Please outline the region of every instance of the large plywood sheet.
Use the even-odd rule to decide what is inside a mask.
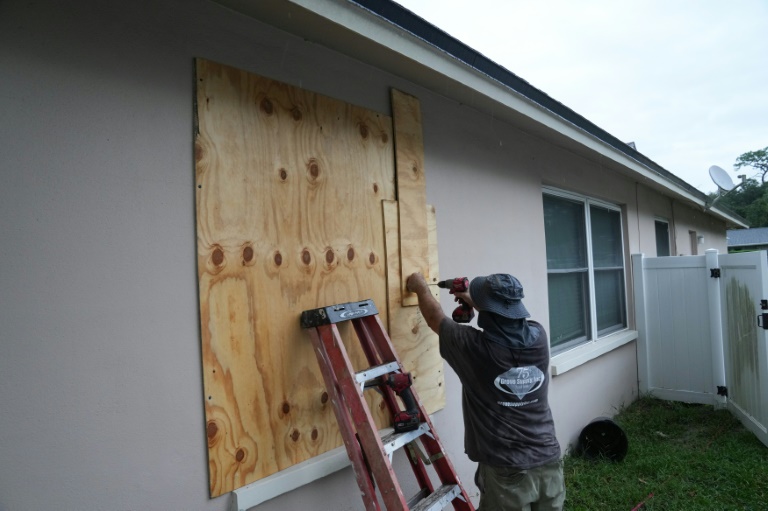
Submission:
[[[392,122],[390,117],[201,59],[197,63],[197,112],[196,165],[198,252],[201,328],[211,496],[218,495],[276,472],[341,445],[341,439],[309,339],[299,326],[300,311],[332,304],[370,298],[383,305],[386,300],[386,259],[380,200],[395,198]],[[341,327],[358,368],[366,366],[351,328]],[[375,393],[368,393],[382,426],[390,422],[380,411]]]
[[[298,328],[302,310],[367,298],[374,300],[407,369],[416,375],[416,387],[428,411],[443,407],[442,366],[435,340],[414,307],[404,307],[401,299],[400,224],[409,225],[409,212],[400,212],[388,227],[386,244],[382,202],[391,203],[396,195],[393,121],[390,117],[213,62],[196,61],[196,175],[199,290],[204,392],[211,496],[219,495],[267,476],[339,446],[342,442],[308,336]],[[351,327],[342,323],[340,330],[357,369],[367,366]],[[379,426],[391,424],[376,393],[366,394]],[[421,243],[429,253],[427,217],[422,209],[415,221],[425,225]],[[390,235],[396,240],[397,249],[390,253]],[[422,193],[413,187],[405,196]]]

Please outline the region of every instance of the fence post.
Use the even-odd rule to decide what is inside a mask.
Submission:
[[[650,387],[650,372],[647,336],[646,314],[645,287],[644,254],[640,253],[631,255],[633,279],[635,314],[635,320],[638,333],[638,338],[636,343],[638,372],[638,378],[639,390],[641,395],[649,393]]]
[[[714,392],[714,406],[718,408],[724,408],[726,405],[726,397],[718,393],[718,387],[725,388],[726,384],[723,340],[722,329],[721,288],[720,278],[709,277],[707,286],[708,296],[710,330],[712,358],[713,383],[715,387]],[[717,249],[709,249],[705,251],[706,261],[707,270],[719,269],[719,259]]]

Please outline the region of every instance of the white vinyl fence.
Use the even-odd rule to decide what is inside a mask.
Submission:
[[[632,256],[636,315],[638,335],[638,372],[640,391],[664,399],[726,407],[768,446],[768,312],[768,255],[765,251],[722,255],[713,249],[707,251],[705,256],[692,256],[645,258],[642,254]]]
[[[713,250],[705,256],[690,256],[646,258],[641,254],[632,255],[638,340],[638,374],[641,393],[650,393],[660,398],[685,402],[724,405],[724,400],[717,393],[717,386],[725,386],[723,359],[723,341],[721,332],[719,291],[712,288],[714,282],[707,268],[716,267],[717,251]]]

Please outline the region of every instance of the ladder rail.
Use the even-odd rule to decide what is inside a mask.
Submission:
[[[440,481],[444,484],[457,484],[461,490],[463,498],[469,503],[469,497],[459,479],[454,467],[444,450],[429,416],[424,408],[415,388],[411,386],[411,391],[418,406],[423,421],[428,424],[431,435],[422,435],[420,439],[425,450],[438,458],[432,462]],[[402,364],[392,343],[378,315],[372,315],[352,320],[357,334],[363,344],[368,344],[372,341],[383,358],[395,360],[402,369]],[[464,511],[472,508],[456,499],[453,504],[455,511]],[[416,464],[410,450],[406,450],[415,472],[417,466],[421,466],[425,477],[426,473],[422,463]],[[427,484],[429,488],[433,492],[433,487],[430,480]]]
[[[388,511],[408,511],[407,501],[398,483],[393,469],[378,433],[378,429],[372,418],[370,410],[363,396],[363,389],[355,383],[355,372],[342,342],[336,324],[318,327],[321,339],[328,355],[328,359],[332,368],[338,379],[340,392],[347,406],[369,468],[376,482],[381,496]]]
[[[318,329],[310,329],[310,335],[316,355],[318,359],[321,371],[339,426],[347,453],[353,466],[357,483],[363,495],[367,497],[363,499],[367,511],[381,511],[376,496],[375,488],[371,479],[365,476],[368,469],[362,448],[358,441],[354,440],[356,432],[346,408],[344,400],[339,387],[339,381],[332,370],[332,366],[321,333]]]
[[[407,375],[372,301],[368,300],[333,306],[302,312],[301,327],[310,330],[310,335],[324,381],[330,397],[348,455],[355,471],[356,480],[362,495],[366,511],[381,511],[383,504],[387,511],[438,511],[450,503],[456,511],[474,511],[474,507],[442,445],[432,423],[413,386],[408,383],[404,391],[402,374],[396,377],[396,388],[403,403],[402,409],[392,385],[393,375],[401,373]],[[399,432],[382,439],[364,396],[365,388],[377,387],[386,406],[400,428]],[[392,465],[393,450],[404,448],[420,490],[412,499],[406,500]],[[350,320],[370,367],[363,371],[355,372],[336,323]],[[411,429],[416,426],[401,422],[399,416],[403,411],[419,413],[418,427],[414,430],[402,429],[404,423]],[[427,473],[425,465],[431,465],[442,485],[436,489]],[[424,452],[417,446],[416,439],[421,441]],[[407,417],[414,418],[414,413],[408,413]]]

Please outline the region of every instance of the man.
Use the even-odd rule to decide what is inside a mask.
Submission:
[[[433,297],[423,276],[416,272],[407,279],[407,289],[417,295],[420,310],[430,328],[439,334],[440,353],[457,374],[462,384],[462,402],[465,430],[465,451],[470,459],[478,463],[475,481],[480,491],[479,511],[540,511],[561,510],[565,499],[565,489],[560,450],[548,401],[549,346],[547,334],[538,322],[526,320],[530,315],[522,303],[523,287],[515,277],[507,274],[496,274],[472,279],[468,292],[453,293],[479,312],[477,324],[482,330],[466,325],[457,324],[444,314],[439,302]]]

